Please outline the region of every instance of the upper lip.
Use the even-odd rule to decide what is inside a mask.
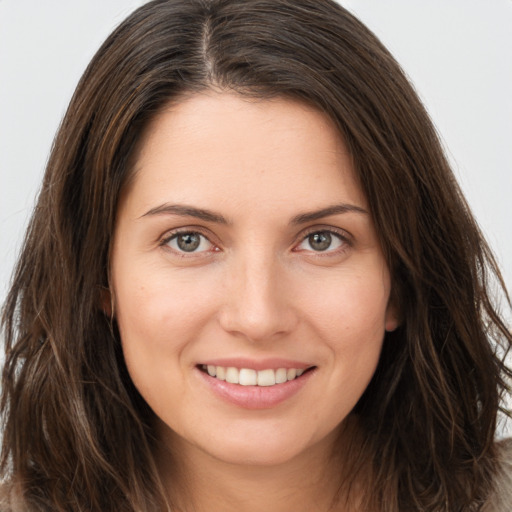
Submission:
[[[306,369],[315,366],[312,364],[289,359],[277,358],[266,358],[262,359],[242,358],[236,357],[238,358],[219,358],[204,360],[197,364],[199,365],[228,367],[232,367],[240,369],[244,368],[248,369],[259,370],[284,368],[287,369],[293,368],[298,369]]]

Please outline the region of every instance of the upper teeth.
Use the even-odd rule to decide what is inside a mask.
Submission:
[[[229,383],[238,384],[245,386],[272,386],[276,384],[280,384],[296,378],[303,374],[305,370],[301,369],[290,368],[268,369],[257,371],[253,369],[230,367],[208,365],[202,367],[207,371],[210,376],[215,377],[220,380],[224,380]]]

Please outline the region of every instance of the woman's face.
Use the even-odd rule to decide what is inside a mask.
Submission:
[[[376,368],[385,331],[396,328],[395,312],[389,304],[390,278],[365,198],[355,178],[350,155],[330,121],[314,109],[289,100],[249,100],[233,94],[212,92],[193,96],[161,112],[146,132],[135,165],[135,176],[120,202],[111,263],[115,311],[126,362],[132,381],[158,418],[160,435],[173,445],[173,450],[192,449],[228,462],[250,464],[276,464],[307,453],[314,447],[330,444],[342,423],[362,395]]]

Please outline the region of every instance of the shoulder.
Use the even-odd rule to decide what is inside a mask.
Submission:
[[[490,499],[485,505],[481,512],[510,512],[512,501],[512,437],[498,442],[498,461],[499,465],[494,486],[494,491]]]
[[[24,508],[18,496],[14,490],[13,485],[5,482],[0,484],[0,512],[23,512]]]
[[[11,509],[9,502],[10,504],[10,492],[11,486],[6,483],[0,483],[0,512],[9,512]]]

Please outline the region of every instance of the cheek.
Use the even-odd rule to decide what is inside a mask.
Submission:
[[[199,326],[202,318],[211,313],[214,306],[214,298],[207,280],[202,276],[196,275],[192,277],[188,274],[165,269],[154,268],[143,271],[132,271],[128,280],[119,279],[119,287],[114,282],[115,296],[116,318],[126,336],[152,332],[153,336],[145,341],[149,342],[161,338],[169,340],[175,338],[176,331],[186,331],[194,326]]]
[[[153,272],[132,272],[130,279],[118,280],[118,287],[114,281],[115,297],[115,315],[119,328],[125,361],[132,379],[139,388],[165,375],[165,379],[176,378],[182,370],[186,360],[184,356],[200,335],[202,330],[214,313],[215,308],[212,296],[204,282],[200,286],[199,281],[159,271]]]
[[[363,393],[377,366],[385,333],[389,292],[389,281],[386,272],[372,274],[347,276],[324,286],[322,294],[312,294],[303,297],[306,302],[302,309],[307,315],[307,321],[310,327],[329,352],[332,366],[332,386],[353,397],[354,402]]]
[[[302,288],[309,291],[302,294],[302,310],[313,324],[329,338],[336,337],[337,333],[341,338],[360,338],[365,335],[372,339],[375,335],[382,335],[385,329],[390,286],[388,274],[384,271],[365,274],[352,274],[348,273],[323,281],[321,287],[317,281],[315,286],[311,285]]]

